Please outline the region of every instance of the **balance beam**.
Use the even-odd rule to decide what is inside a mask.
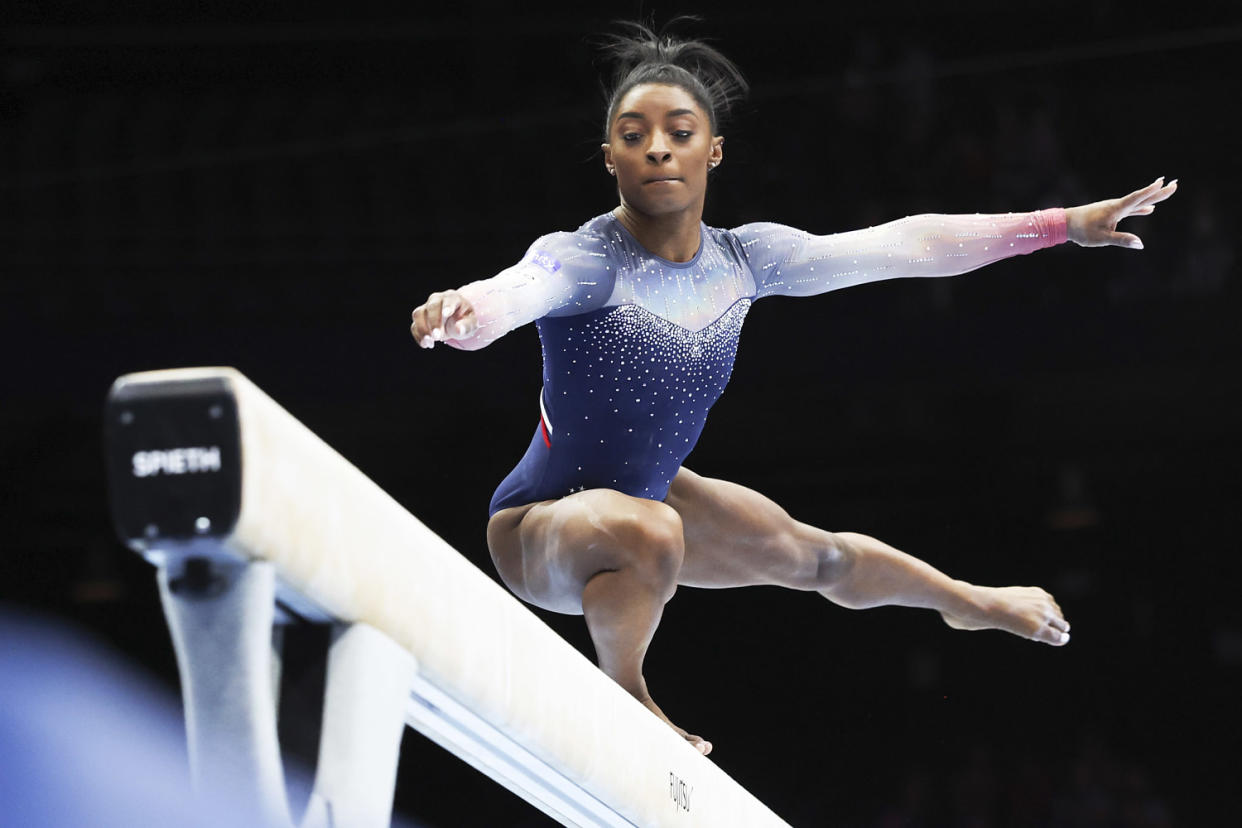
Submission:
[[[385,824],[390,814],[401,730],[407,723],[565,825],[654,826],[774,826],[787,824],[605,675],[532,613],[235,369],[209,366],[129,374],[116,379],[105,405],[105,430],[112,515],[120,539],[158,568],[158,581],[177,652],[187,718],[191,767],[196,786],[248,796],[265,822],[290,825],[275,735],[278,658],[273,658],[273,625],[294,618],[337,625],[328,670],[323,733],[311,807],[302,824]]]

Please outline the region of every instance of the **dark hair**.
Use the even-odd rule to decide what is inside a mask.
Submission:
[[[608,138],[616,108],[624,95],[637,85],[649,83],[676,85],[689,93],[709,116],[713,134],[718,134],[721,121],[728,115],[734,103],[746,96],[749,86],[737,66],[719,51],[702,40],[675,38],[668,34],[669,29],[684,22],[699,22],[697,17],[681,16],[671,20],[657,33],[640,22],[618,22],[624,33],[603,36],[600,43],[600,50],[613,65],[611,83],[605,90],[608,103],[603,138]]]

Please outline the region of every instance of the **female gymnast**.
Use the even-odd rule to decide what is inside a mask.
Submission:
[[[951,578],[926,563],[864,534],[828,531],[797,521],[764,495],[732,482],[703,477],[682,466],[731,374],[740,331],[751,302],[770,296],[809,296],[881,279],[962,274],[1001,259],[1069,241],[1085,246],[1143,247],[1138,237],[1115,229],[1126,216],[1149,214],[1177,188],[1160,180],[1127,196],[1080,206],[1000,215],[918,215],[863,230],[820,236],[772,223],[752,223],[726,231],[701,222],[708,177],[723,161],[720,119],[747,88],[736,67],[715,49],[697,40],[677,40],[633,23],[606,46],[615,66],[602,147],[604,169],[616,178],[619,206],[574,230],[538,238],[521,262],[488,279],[434,294],[412,313],[412,336],[425,349],[439,342],[465,350],[479,349],[521,325],[535,321],[544,351],[539,423],[525,454],[492,498],[486,539],[502,581],[522,600],[554,612],[583,614],[602,670],[706,755],[711,743],[672,724],[650,697],[641,666],[665,605],[679,585],[714,588],[769,584],[817,592],[837,604],[853,609],[892,605],[933,609],[954,629],[997,629],[1058,647],[1068,642],[1070,627],[1052,596],[1039,587],[984,587]]]

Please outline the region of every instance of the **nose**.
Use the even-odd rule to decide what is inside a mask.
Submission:
[[[672,158],[671,151],[668,149],[666,137],[662,131],[656,130],[653,134],[646,154],[648,162],[659,165],[667,162]]]

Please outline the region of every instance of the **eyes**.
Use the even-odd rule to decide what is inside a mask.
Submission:
[[[685,143],[690,140],[695,133],[691,130],[686,130],[675,130],[670,133],[676,141]],[[623,141],[628,144],[633,144],[642,139],[642,133],[634,131],[630,131],[625,133],[621,136]]]

